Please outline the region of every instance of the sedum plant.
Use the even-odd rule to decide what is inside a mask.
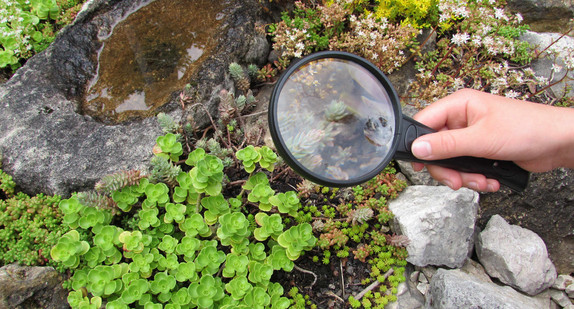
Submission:
[[[236,155],[248,173],[239,195],[230,197],[224,194],[224,169],[221,159],[199,148],[189,153],[187,159],[180,161],[179,145],[173,134],[169,133],[158,139],[158,145],[162,150],[155,155],[171,165],[181,167],[174,183],[165,183],[153,178],[141,177],[134,183],[109,178],[105,181],[112,184],[109,201],[114,209],[86,205],[75,195],[58,203],[65,223],[70,229],[51,250],[52,258],[74,273],[66,285],[70,290],[68,300],[73,309],[101,306],[108,308],[265,308],[288,308],[291,302],[285,297],[281,286],[270,281],[276,270],[291,271],[297,258],[307,250],[311,250],[316,242],[308,224],[284,224],[280,216],[290,216],[300,205],[295,192],[277,193],[271,188],[268,177],[263,171],[273,171],[277,156],[270,148],[249,146],[237,151]],[[252,223],[254,217],[260,227],[254,227]]]

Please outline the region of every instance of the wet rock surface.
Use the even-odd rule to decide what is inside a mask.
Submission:
[[[73,24],[62,31],[55,41],[46,51],[35,56],[8,81],[0,86],[0,148],[5,156],[3,170],[12,175],[22,191],[32,194],[40,193],[68,195],[72,192],[88,189],[104,175],[127,169],[146,169],[156,137],[162,133],[154,118],[136,119],[121,124],[107,125],[81,113],[80,103],[88,82],[93,76],[98,65],[96,55],[104,37],[112,32],[114,24],[148,2],[146,1],[91,1]],[[201,126],[209,121],[205,115],[204,110],[215,112],[218,101],[217,93],[229,79],[226,75],[226,70],[230,62],[250,63],[265,61],[269,48],[264,36],[256,31],[255,23],[264,23],[269,16],[263,14],[261,5],[255,0],[230,3],[222,19],[212,56],[204,60],[194,76],[189,79],[190,87],[189,92],[194,94],[192,101],[202,103],[205,107],[195,116],[195,110],[182,111],[177,92],[158,110],[170,113],[177,120],[189,114],[196,120],[196,125]]]

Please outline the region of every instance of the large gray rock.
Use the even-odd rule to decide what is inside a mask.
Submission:
[[[473,249],[473,238],[475,222],[478,205],[478,193],[464,188],[456,191],[444,186],[409,186],[397,198],[389,203],[389,209],[394,213],[394,231],[407,236],[410,240],[407,250],[409,254],[407,261],[417,266],[435,265],[437,266],[462,267]]]
[[[527,189],[521,193],[516,193],[504,188],[496,193],[482,194],[480,200],[480,213],[479,226],[483,229],[492,215],[499,214],[510,223],[533,231],[543,239],[558,273],[568,274],[574,272],[574,171],[570,169],[558,169],[545,173],[533,173]]]
[[[549,89],[558,99],[565,95],[572,96],[572,92],[567,94],[567,90],[574,87],[574,74],[571,72],[574,67],[573,61],[566,58],[571,58],[574,53],[574,38],[557,33],[539,33],[528,31],[519,38],[529,43],[534,48],[540,52],[550,46],[546,52],[539,58],[532,61],[531,66],[537,76],[543,77],[547,79],[549,84],[554,85]],[[570,71],[568,68],[570,65]]]
[[[0,308],[9,308],[32,309],[42,308],[47,309],[61,309],[70,308],[66,300],[68,291],[62,287],[63,280],[58,272],[51,267],[29,267],[12,264],[0,267]]]
[[[502,217],[495,215],[490,220],[485,229],[477,236],[476,250],[479,260],[491,277],[497,278],[502,282],[531,295],[536,295],[551,286],[556,278],[557,274],[554,266],[550,260],[543,240],[533,232],[518,226],[508,224]]]
[[[545,309],[550,308],[550,301],[549,297],[538,298],[526,296],[507,286],[500,286],[494,283],[483,281],[458,269],[452,270],[439,269],[435,275],[431,279],[429,292],[426,297],[425,308],[440,309],[479,308],[516,309]]]
[[[524,22],[530,25],[534,31],[543,32],[560,32],[572,26],[571,18],[574,18],[574,3],[570,0],[509,0],[506,7],[512,11],[519,12],[525,18]]]
[[[104,175],[126,169],[146,169],[156,137],[162,133],[154,118],[132,120],[126,123],[107,125],[89,116],[81,114],[81,104],[87,84],[96,72],[98,53],[104,38],[111,33],[117,22],[148,2],[137,0],[109,1],[99,0],[90,2],[78,17],[74,24],[64,29],[54,42],[46,51],[35,56],[8,81],[0,87],[0,149],[4,155],[3,170],[12,175],[22,191],[30,194],[41,193],[68,195],[72,192],[89,189]],[[255,0],[227,2],[216,37],[212,38],[216,43],[211,55],[205,58],[189,81],[194,102],[204,102],[207,109],[214,115],[219,101],[211,95],[227,85],[226,71],[230,61],[244,64],[265,61],[269,47],[262,33],[256,31],[256,23],[265,24],[267,15],[263,16],[262,5]],[[166,104],[157,111],[169,112],[177,121],[191,114],[197,124],[208,123],[205,113],[196,115],[192,110],[182,111],[175,92]]]

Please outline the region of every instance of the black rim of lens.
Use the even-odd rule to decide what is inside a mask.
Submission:
[[[311,54],[292,63],[286,71],[279,78],[271,94],[268,112],[268,121],[271,136],[279,154],[294,171],[303,177],[315,183],[330,187],[347,187],[357,185],[365,182],[371,179],[381,172],[390,162],[393,158],[399,143],[399,132],[402,119],[402,114],[398,96],[394,88],[385,74],[380,71],[375,65],[363,58],[350,53],[337,51],[324,51]],[[279,126],[277,114],[277,106],[279,97],[283,88],[291,75],[301,67],[311,62],[327,58],[346,60],[358,64],[374,76],[381,84],[388,95],[391,102],[395,118],[395,124],[393,142],[385,158],[381,158],[381,163],[376,166],[372,171],[361,176],[347,180],[337,180],[323,177],[311,171],[300,163],[291,153],[288,149],[282,137],[279,133]]]

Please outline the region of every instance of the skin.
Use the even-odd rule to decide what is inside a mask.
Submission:
[[[550,106],[507,98],[469,89],[462,89],[432,104],[415,115],[414,119],[440,132],[422,136],[416,139],[412,146],[412,151],[415,156],[424,160],[434,160],[460,156],[470,156],[512,161],[529,172],[545,172],[559,167],[574,168],[574,109]],[[498,181],[479,174],[465,173],[437,166],[428,165],[426,166],[432,177],[451,188],[456,190],[464,186],[477,191],[488,192],[498,191],[501,187]],[[414,170],[421,171],[425,165],[418,163],[413,163]]]

